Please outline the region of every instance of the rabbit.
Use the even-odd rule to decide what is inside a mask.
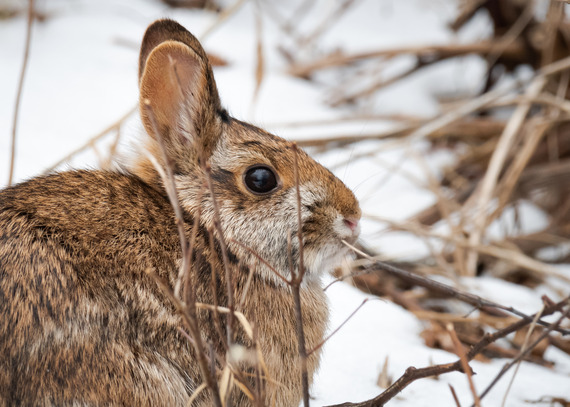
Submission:
[[[358,238],[361,212],[355,195],[335,176],[301,150],[295,152],[288,141],[232,117],[222,107],[208,57],[196,38],[175,21],[164,19],[150,24],[143,38],[139,61],[140,114],[146,132],[144,145],[150,154],[139,153],[129,167],[118,170],[72,170],[34,178],[0,191],[0,405],[75,406],[91,405],[184,406],[203,382],[192,341],[185,336],[183,319],[171,298],[157,282],[157,277],[172,289],[176,286],[183,252],[174,207],[159,169],[171,166],[182,219],[180,225],[193,251],[188,284],[192,285],[198,302],[228,307],[229,302],[224,265],[224,249],[233,278],[232,294],[237,308],[254,327],[267,374],[257,381],[250,365],[240,361],[247,382],[263,396],[262,405],[297,406],[303,395],[294,299],[291,288],[277,273],[288,279],[300,266],[295,168],[298,168],[305,275],[300,292],[306,347],[310,351],[322,342],[327,326],[328,308],[320,277],[348,253],[342,239],[352,243]],[[197,311],[200,333],[219,372],[227,357],[226,320],[222,314],[202,309]],[[235,386],[227,399],[235,406],[253,405],[251,398]],[[320,350],[314,350],[306,360],[309,384],[319,364]],[[248,349],[255,342],[236,324],[234,342]],[[197,394],[193,406],[212,406],[212,393],[206,389]]]

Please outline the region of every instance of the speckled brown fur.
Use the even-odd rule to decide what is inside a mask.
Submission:
[[[159,175],[143,154],[126,173],[99,171],[71,171],[37,178],[0,191],[0,405],[106,405],[163,406],[183,405],[202,381],[191,343],[179,331],[181,319],[148,272],[152,271],[174,287],[182,254],[173,212]],[[205,161],[211,166],[213,190],[220,209],[220,218],[235,281],[234,298],[244,304],[239,310],[256,326],[258,341],[271,378],[263,384],[266,405],[297,406],[302,393],[292,290],[236,241],[254,250],[282,274],[288,276],[290,259],[297,268],[300,244],[294,235],[290,255],[286,238],[297,230],[293,152],[286,141],[228,116],[222,109],[210,65],[199,42],[178,23],[162,19],[149,27],[142,44],[140,62],[141,116],[148,134],[147,148],[163,164],[155,132],[159,132],[173,166],[187,237],[191,236],[194,214],[201,212],[191,273],[198,302],[228,306],[226,287],[218,240],[211,252],[208,230],[213,230],[214,211],[203,168]],[[355,240],[360,210],[352,193],[337,178],[301,151],[299,163],[306,273],[301,294],[307,349],[313,348],[324,336],[328,311],[319,276],[331,266],[345,250],[340,239]],[[243,174],[249,167],[261,164],[273,168],[281,184],[267,195],[254,194],[244,185]],[[225,333],[224,319],[215,325],[212,311],[199,310],[200,332],[223,358]],[[231,401],[234,406],[251,405],[243,393],[234,388]],[[308,369],[310,379],[318,366],[319,351],[309,357]],[[238,328],[236,342],[250,348],[251,340]],[[195,405],[211,405],[204,391]],[[255,272],[246,295],[244,289],[252,266]]]

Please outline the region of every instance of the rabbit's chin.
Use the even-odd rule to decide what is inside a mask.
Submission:
[[[304,254],[304,258],[306,270],[306,279],[320,279],[321,276],[327,273],[331,273],[345,261],[354,258],[351,252],[343,245],[328,245],[318,250],[306,250]]]

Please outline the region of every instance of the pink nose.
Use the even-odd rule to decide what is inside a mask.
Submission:
[[[344,224],[351,229],[352,232],[355,232],[358,227],[358,222],[360,221],[356,218],[344,218]]]

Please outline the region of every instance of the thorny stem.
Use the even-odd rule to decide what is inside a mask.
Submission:
[[[29,0],[27,26],[25,47],[23,60],[20,75],[14,110],[11,144],[10,163],[9,170],[8,185],[12,184],[14,172],[17,128],[20,104],[24,81],[26,71],[28,63],[30,46],[31,42],[32,27],[35,13],[34,12],[34,0]]]
[[[211,390],[213,402],[215,407],[222,407],[217,381],[215,379],[215,368],[210,370],[198,324],[195,302],[195,293],[190,284],[185,285],[188,290],[186,294],[190,300],[185,305],[178,299],[171,287],[153,272],[151,273],[164,291],[169,297],[178,310],[189,329],[192,337],[198,363],[203,377],[207,385]],[[163,158],[166,171],[163,180],[169,199],[174,211],[179,235],[182,252],[182,266],[185,271],[187,278],[189,278],[189,264],[187,250],[188,250],[183,220],[182,210],[178,199],[172,166],[167,153],[162,136],[158,130],[155,116],[149,101],[145,101],[144,107],[147,112],[155,137],[158,142]],[[211,355],[212,360],[215,357]]]
[[[298,343],[299,349],[299,354],[301,362],[303,395],[304,406],[309,407],[309,391],[307,365],[307,354],[305,344],[305,339],[302,316],[300,291],[300,287],[305,273],[304,261],[302,224],[301,209],[301,201],[299,176],[298,155],[298,148],[295,142],[291,145],[294,155],[294,175],[296,187],[297,213],[298,226],[297,235],[299,243],[299,259],[298,272],[294,274],[294,268],[291,266],[291,279],[290,283],[292,288],[296,314]],[[291,246],[289,243],[289,251],[291,254]]]

